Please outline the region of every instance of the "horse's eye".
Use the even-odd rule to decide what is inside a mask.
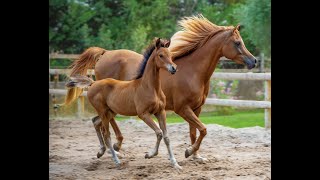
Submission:
[[[240,42],[238,41],[234,43],[237,45],[235,46],[240,46]]]
[[[160,54],[159,57],[162,58],[163,56],[164,55]]]

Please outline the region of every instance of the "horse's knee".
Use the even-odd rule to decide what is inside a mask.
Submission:
[[[204,129],[198,130],[200,131],[200,135],[205,136],[206,136],[207,132],[207,128],[202,128]]]
[[[162,132],[160,131],[158,132],[156,132],[157,138],[158,139],[160,139],[161,140],[163,136]]]

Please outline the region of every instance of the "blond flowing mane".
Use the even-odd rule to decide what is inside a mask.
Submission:
[[[171,39],[171,45],[169,46],[169,50],[171,51],[173,60],[178,58],[186,55],[192,52],[201,47],[213,36],[217,33],[223,30],[230,29],[234,28],[232,27],[222,26],[218,26],[214,24],[207,19],[203,16],[203,15],[199,14],[198,15],[189,17],[186,17],[179,21],[178,20],[178,24],[182,29],[182,31],[179,31],[172,36]]]

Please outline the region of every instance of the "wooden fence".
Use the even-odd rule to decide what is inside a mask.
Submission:
[[[238,107],[257,108],[261,108],[265,109],[265,128],[271,128],[271,73],[222,73],[214,72],[212,78],[212,79],[235,80],[260,80],[265,81],[265,100],[263,101],[243,100],[221,99],[207,98],[205,104],[209,104],[221,106],[233,106]],[[49,94],[52,94],[53,101],[54,105],[56,102],[55,95],[66,95],[67,90],[63,89],[57,89],[58,78],[59,74],[65,74],[71,70],[61,69],[49,69],[49,75],[52,74],[54,75],[54,89],[49,89]],[[84,97],[87,93],[85,90],[81,95],[81,96],[78,100],[78,109],[77,116],[80,117],[84,111]],[[57,56],[60,57],[74,59],[79,55],[66,55],[64,56]],[[94,70],[90,69],[87,73],[89,75],[94,75]],[[56,58],[58,57],[51,56],[49,58]]]

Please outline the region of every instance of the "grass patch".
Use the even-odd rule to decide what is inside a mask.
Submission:
[[[264,127],[264,109],[253,109],[251,110],[235,110],[235,113],[231,115],[220,115],[216,112],[202,112],[200,115],[200,120],[205,124],[217,124],[234,128],[238,128],[249,127],[257,126]],[[186,122],[179,116],[173,113],[168,113],[167,116],[167,123],[181,123]],[[116,120],[121,120],[128,119],[128,117],[122,116],[118,116],[117,115]],[[133,117],[134,119],[138,119],[137,117]]]

